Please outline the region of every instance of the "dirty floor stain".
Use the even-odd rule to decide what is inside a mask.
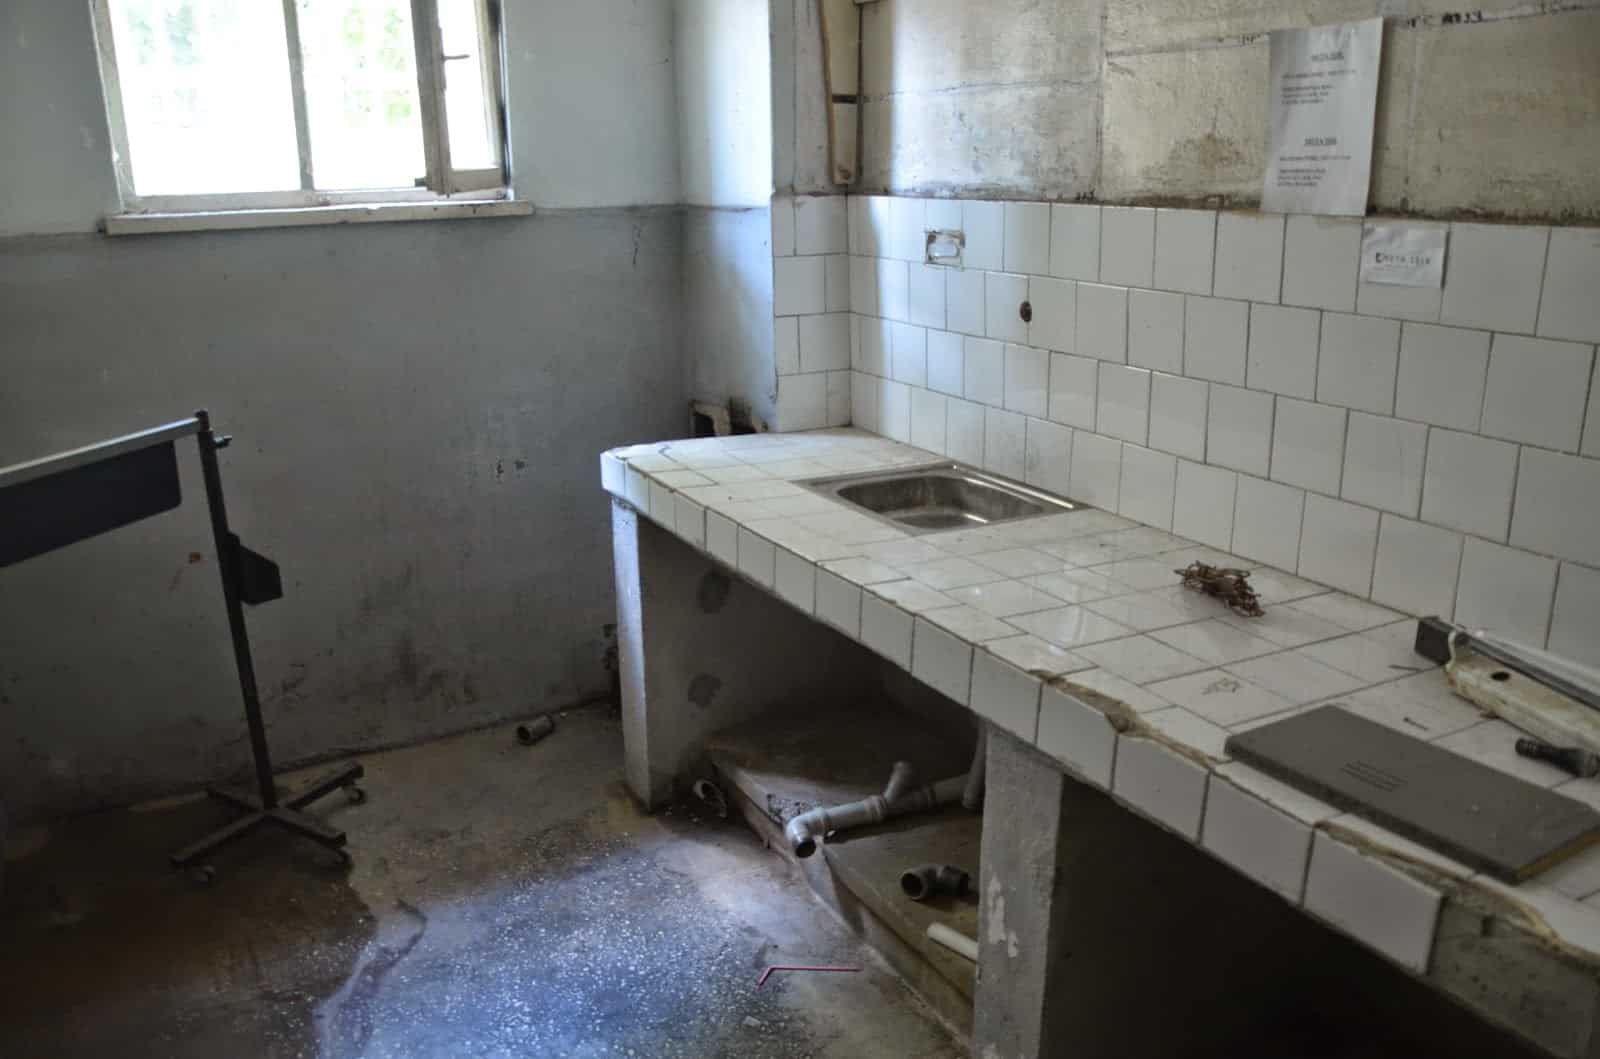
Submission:
[[[533,748],[518,745],[509,727],[364,759],[369,800],[358,806],[327,798],[323,812],[349,832],[356,866],[346,873],[286,836],[265,834],[217,857],[215,881],[205,887],[165,869],[165,853],[227,816],[204,801],[96,815],[58,826],[28,854],[8,864],[0,909],[0,1054],[26,1056],[513,1057],[953,1057],[965,1054],[872,954],[810,897],[803,883],[741,826],[680,807],[649,818],[638,811],[621,786],[621,739],[617,722],[604,708],[563,715],[555,735]],[[860,975],[782,976],[757,987],[760,970],[771,963],[860,965]]]

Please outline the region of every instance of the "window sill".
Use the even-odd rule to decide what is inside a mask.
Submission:
[[[533,213],[532,203],[514,200],[464,200],[457,201],[421,202],[187,212],[127,213],[108,216],[104,222],[105,235],[117,236],[206,231],[239,230],[327,225],[463,219],[493,217],[527,216]]]

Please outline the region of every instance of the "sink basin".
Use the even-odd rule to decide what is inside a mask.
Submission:
[[[1074,510],[1076,504],[959,463],[953,462],[888,472],[827,478],[802,483],[812,489],[858,507],[900,528],[916,533],[978,527]]]

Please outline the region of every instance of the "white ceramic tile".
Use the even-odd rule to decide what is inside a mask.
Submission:
[[[899,566],[908,577],[933,589],[941,590],[991,582],[996,579],[992,572],[968,558],[960,556],[951,556],[923,563],[907,564]]]
[[[1315,395],[1320,314],[1312,310],[1258,304],[1251,307],[1246,383],[1248,387],[1310,400]]]
[[[1055,683],[1067,694],[1083,697],[1085,701],[1094,701],[1092,696],[1085,693],[1106,697],[1138,714],[1144,714],[1171,709],[1173,704],[1121,677],[1096,667],[1071,673],[1058,679]]]
[[[1103,362],[1099,367],[1096,430],[1101,433],[1140,445],[1146,442],[1148,433],[1150,374],[1147,370]]]
[[[824,257],[824,292],[825,310],[830,313],[850,311],[852,299],[851,280],[851,266],[849,257],[844,254],[832,254]]]
[[[1438,321],[1443,293],[1441,288],[1412,287],[1363,282],[1359,282],[1357,294],[1357,312],[1362,315],[1383,317],[1430,323]]]
[[[1600,398],[1594,395],[1600,395],[1600,354],[1597,354],[1590,389],[1591,399],[1581,449],[1583,455],[1600,459]]]
[[[850,346],[849,315],[840,313],[799,317],[799,372],[807,373],[831,370],[842,370],[850,367]]]
[[[890,213],[891,199],[887,196],[861,196],[860,246],[852,246],[852,250],[859,255],[871,258],[886,256],[890,245]]]
[[[1460,568],[1462,541],[1460,534],[1385,513],[1381,520],[1372,595],[1379,602],[1410,614],[1421,616],[1437,615],[1448,621],[1453,617],[1456,587]]]
[[[1213,253],[1216,237],[1217,214],[1211,210],[1159,209],[1156,213],[1155,236],[1154,286],[1160,289],[1208,296],[1212,289]]]
[[[1310,853],[1312,829],[1307,825],[1230,783],[1213,776],[1208,792],[1201,844],[1222,860],[1295,904],[1301,900]]]
[[[1586,395],[1592,364],[1593,346],[1499,334],[1495,335],[1491,349],[1481,429],[1484,434],[1567,451],[1577,451],[1582,433]]]
[[[1230,548],[1237,476],[1234,472],[1221,468],[1180,460],[1178,466],[1172,532],[1223,550]]]
[[[1019,669],[1043,678],[1092,669],[1091,663],[1076,654],[1027,634],[985,642],[982,648]]]
[[[1476,629],[1487,629],[1512,639],[1537,646],[1545,641],[1555,591],[1556,561],[1469,537],[1465,541],[1456,606],[1455,622]]]
[[[1538,322],[1538,334],[1546,337],[1600,343],[1600,298],[1595,297],[1600,288],[1600,228],[1556,228],[1551,231]]]
[[[972,668],[971,708],[981,717],[1030,743],[1035,740],[1039,723],[1041,682],[1038,678],[1004,661],[984,649],[974,652]]]
[[[949,607],[933,609],[924,612],[923,617],[967,642],[979,644],[992,640],[1010,638],[1018,634],[1020,630],[1004,621],[970,606],[958,605]]]
[[[1570,774],[1555,766],[1518,755],[1514,747],[1516,740],[1525,734],[1503,720],[1486,720],[1468,728],[1437,739],[1436,746],[1539,786],[1551,787],[1570,779]]]
[[[1063,601],[1023,581],[1005,580],[947,590],[947,595],[964,605],[971,607],[991,616],[1004,619],[1019,615],[1057,608],[1063,606]]]
[[[1070,770],[1101,789],[1110,789],[1117,738],[1116,733],[1105,715],[1054,686],[1043,687],[1038,714],[1037,743],[1040,750],[1062,762]]]
[[[1512,545],[1600,567],[1600,460],[1563,455],[1532,448],[1522,449],[1510,539]]]
[[[1223,212],[1218,215],[1214,292],[1216,296],[1268,303],[1279,302],[1284,239],[1284,219],[1282,215],[1238,212]]]
[[[669,530],[674,529],[676,518],[676,499],[672,489],[655,478],[651,478],[648,485],[648,516]]]
[[[1276,480],[1304,488],[1332,494],[1338,493],[1342,471],[1347,413],[1345,409],[1280,397],[1276,402],[1271,469],[1271,476]]]
[[[949,199],[925,199],[925,225],[930,230],[957,231],[962,230],[962,204],[959,200]]]
[[[963,264],[966,269],[1000,270],[1004,267],[1005,212],[1003,203],[967,200],[962,203],[965,241]]]
[[[1176,374],[1182,373],[1184,325],[1184,298],[1181,294],[1136,289],[1129,291],[1127,355],[1129,364]]]
[[[1034,316],[1028,327],[1028,343],[1033,346],[1058,352],[1073,352],[1075,339],[1077,283],[1068,280],[1033,278],[1030,282],[1030,300]]]
[[[1025,429],[1024,479],[1026,483],[1065,497],[1070,495],[1070,463],[1073,432],[1070,428],[1051,422],[1029,417]]]
[[[1098,361],[1089,358],[1060,354],[1052,354],[1049,385],[1048,415],[1050,419],[1086,430],[1094,430],[1098,396]]]
[[[1051,259],[1050,274],[1058,278],[1095,281],[1099,276],[1101,225],[1099,206],[1080,204],[1056,204],[1051,207]]]
[[[1126,362],[1128,293],[1126,288],[1084,282],[1077,285],[1076,327],[1074,341],[1074,351],[1082,355],[1118,362]]]
[[[1114,792],[1118,798],[1191,841],[1198,839],[1208,775],[1205,768],[1152,740],[1124,735],[1117,739]]]
[[[807,196],[793,199],[795,252],[804,255],[845,253],[848,249],[848,232],[846,220],[846,199],[842,196]]]
[[[1363,680],[1320,662],[1302,652],[1288,651],[1230,664],[1225,671],[1293,705],[1301,705],[1316,702],[1356,690],[1364,685]]]
[[[1195,715],[1223,728],[1288,710],[1297,703],[1221,669],[1210,669],[1152,683],[1150,691],[1174,702]],[[1204,622],[1213,639],[1222,635],[1243,640],[1255,640],[1249,635],[1221,622]],[[1151,634],[1162,642],[1195,634],[1172,630]],[[1255,650],[1266,641],[1258,639]],[[1228,667],[1236,670],[1242,661]],[[1347,680],[1341,672],[1335,676]],[[1273,669],[1275,676],[1283,673]]]
[[[1340,405],[1387,416],[1393,412],[1398,360],[1400,324],[1396,321],[1326,312],[1323,316],[1317,380],[1317,401]]]
[[[1282,304],[1349,312],[1355,308],[1362,225],[1361,220],[1297,215],[1288,217],[1285,234],[1282,295]]]
[[[1594,667],[1600,667],[1600,636],[1595,633],[1600,627],[1600,572],[1571,563],[1562,563],[1560,569],[1548,645],[1550,651]]]
[[[956,460],[979,466],[983,465],[984,431],[984,405],[952,398],[948,401],[946,455]]]
[[[1246,475],[1238,478],[1231,550],[1236,554],[1287,569],[1296,566],[1305,493],[1297,488]]]
[[[778,258],[774,262],[774,316],[791,316],[824,313],[826,309],[824,286],[824,261],[819,257]]]
[[[1545,227],[1456,223],[1451,226],[1449,256],[1440,321],[1450,324],[1532,334],[1536,324],[1549,232]]]
[[[890,353],[892,342],[893,323],[879,318],[861,318],[852,339],[852,367],[857,370],[880,376],[888,376],[890,369]]]
[[[774,258],[793,256],[796,252],[796,201],[789,197],[775,197],[772,202],[770,215],[772,238],[772,250]]]
[[[606,452],[601,455],[602,484],[605,490],[613,496],[626,498],[626,479],[627,465],[610,452]]]
[[[1170,374],[1154,373],[1151,379],[1149,445],[1194,461],[1204,460],[1209,385],[1203,381]]]
[[[854,371],[852,379],[851,394],[851,422],[859,428],[874,432],[879,432],[878,408],[881,398],[879,391],[882,380],[877,376]]]
[[[850,262],[850,292],[849,297],[851,310],[857,314],[876,315],[879,310],[877,286],[877,273],[875,260],[863,257],[851,257]]]
[[[915,622],[912,663],[912,673],[916,678],[960,705],[966,705],[969,698],[973,665],[973,650],[971,645],[920,617]]]
[[[1042,417],[1046,415],[1048,402],[1049,368],[1050,355],[1046,350],[1008,343],[1004,352],[1004,380],[1003,395],[1005,408],[1031,416]]]
[[[818,569],[816,576],[815,612],[818,618],[839,629],[853,638],[859,638],[862,594],[860,587],[829,571]]]
[[[682,494],[676,496],[675,519],[675,532],[687,542],[699,549],[704,550],[706,546],[706,513],[704,507]]]
[[[738,567],[741,572],[764,587],[773,588],[775,573],[775,545],[743,526],[738,529]]]
[[[926,330],[909,324],[896,323],[891,326],[890,376],[896,381],[919,387],[926,386]]]
[[[1396,415],[1458,430],[1474,431],[1478,428],[1488,364],[1490,337],[1488,332],[1407,322],[1402,330],[1396,403]]]
[[[1431,663],[1414,653],[1415,623],[1410,620],[1311,644],[1299,648],[1297,652],[1347,673],[1367,684],[1393,680],[1410,672],[1416,672],[1430,667]]]
[[[887,563],[872,559],[856,557],[844,559],[826,561],[823,565],[825,570],[857,586],[884,583],[905,579],[905,575],[900,569]]]
[[[946,448],[946,413],[949,398],[929,390],[913,388],[911,392],[911,417],[910,444],[942,455]]]
[[[1302,576],[1362,596],[1370,591],[1376,545],[1379,515],[1377,511],[1308,492],[1305,506],[1297,572]]]
[[[1116,511],[1118,507],[1121,471],[1121,442],[1086,432],[1078,432],[1074,437],[1071,465],[1072,498],[1105,510]]]
[[[1075,652],[1084,659],[1105,670],[1136,684],[1147,684],[1206,669],[1209,664],[1147,635],[1139,635],[1080,647]]]
[[[781,376],[797,374],[801,371],[800,360],[799,317],[786,317],[774,319],[774,348],[777,373]]]
[[[1217,384],[1211,387],[1209,397],[1207,436],[1207,459],[1210,463],[1263,477],[1268,473],[1272,441],[1274,399],[1271,394]]]
[[[908,309],[910,322],[919,326],[943,329],[946,325],[946,274],[948,270],[942,267],[914,263],[909,266],[909,304]]]
[[[909,316],[909,263],[902,260],[880,259],[876,262],[879,312],[882,317],[897,321],[907,321]]]
[[[738,567],[738,527],[735,522],[715,512],[706,513],[706,549],[716,558],[729,567]]]
[[[1029,298],[1029,279],[1025,276],[989,272],[986,276],[986,334],[991,338],[1009,342],[1023,343],[1027,341],[1028,324],[1022,319],[1021,307]]]
[[[1439,894],[1421,883],[1337,841],[1325,833],[1316,832],[1303,902],[1306,909],[1401,965],[1423,974],[1428,968],[1441,901]]]
[[[782,547],[776,549],[774,588],[778,596],[807,614],[813,613],[815,606],[816,568],[814,564]]]
[[[985,412],[985,424],[983,469],[1019,480],[1025,475],[1025,436],[1026,418],[1020,414],[990,407]]]
[[[1429,438],[1421,515],[1424,520],[1502,542],[1507,539],[1519,453],[1514,445],[1470,434],[1434,429]]]
[[[1169,530],[1172,524],[1177,470],[1176,456],[1130,444],[1123,447],[1122,455],[1118,513],[1147,525]]]
[[[1387,625],[1400,620],[1402,616],[1398,613],[1362,598],[1341,592],[1325,592],[1292,601],[1289,606],[1320,617],[1351,631],[1357,631]]]
[[[1048,275],[1050,271],[1051,209],[1050,204],[1035,202],[1007,202],[1005,206],[1005,230],[1004,269],[1008,272],[1036,275]]]
[[[1341,495],[1348,500],[1415,518],[1419,512],[1428,428],[1419,423],[1352,412],[1349,418],[1342,491]]]
[[[986,326],[986,296],[985,273],[958,269],[945,269],[946,288],[947,326],[949,330],[969,335],[984,335]]]
[[[920,198],[896,196],[890,200],[890,217],[889,240],[882,256],[900,260],[922,262],[926,255],[926,201]]]
[[[1249,303],[1189,295],[1186,299],[1184,375],[1242,387],[1245,383],[1249,313]]]
[[[1280,651],[1279,645],[1219,619],[1211,619],[1155,631],[1150,634],[1163,643],[1214,666],[1220,666]],[[1182,702],[1158,688],[1152,689],[1169,700],[1194,708],[1192,703]],[[1196,696],[1206,685],[1202,683],[1193,687]]]
[[[1030,547],[1017,547],[998,552],[986,552],[972,557],[978,564],[994,571],[1000,576],[1008,578],[1024,578],[1042,574],[1053,573],[1068,569],[1070,564],[1047,553]]]
[[[897,441],[909,443],[910,425],[910,388],[907,384],[885,380],[880,384],[879,393],[878,432]]]
[[[913,620],[911,615],[888,601],[869,594],[863,594],[861,605],[861,643],[906,670],[910,668],[913,630]]]
[[[1129,286],[1152,287],[1154,271],[1155,209],[1134,207],[1105,207],[1101,209],[1100,277],[1103,282]]]
[[[1062,647],[1073,648],[1130,635],[1133,630],[1079,606],[1071,606],[1015,617],[1009,623],[1044,640]]]
[[[1005,348],[1002,343],[991,340],[967,337],[964,342],[964,395],[968,400],[987,405],[1000,406],[1004,401],[1005,358]]]
[[[1336,705],[1358,715],[1414,737],[1430,741],[1480,723],[1483,717],[1475,706],[1451,692],[1440,673],[1429,671],[1341,697]]]
[[[962,336],[951,332],[930,330],[927,336],[928,362],[928,385],[931,389],[954,396],[961,396],[964,391],[964,340]]]
[[[1067,569],[1056,573],[1030,576],[1025,578],[1029,584],[1033,584],[1062,599],[1075,603],[1084,603],[1133,591],[1132,587],[1088,570]]]

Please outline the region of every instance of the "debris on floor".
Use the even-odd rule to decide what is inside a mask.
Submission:
[[[1185,569],[1173,571],[1182,577],[1184,587],[1201,592],[1221,600],[1234,612],[1247,617],[1263,617],[1264,611],[1256,594],[1249,584],[1250,571],[1236,568],[1216,567],[1197,561]]]

